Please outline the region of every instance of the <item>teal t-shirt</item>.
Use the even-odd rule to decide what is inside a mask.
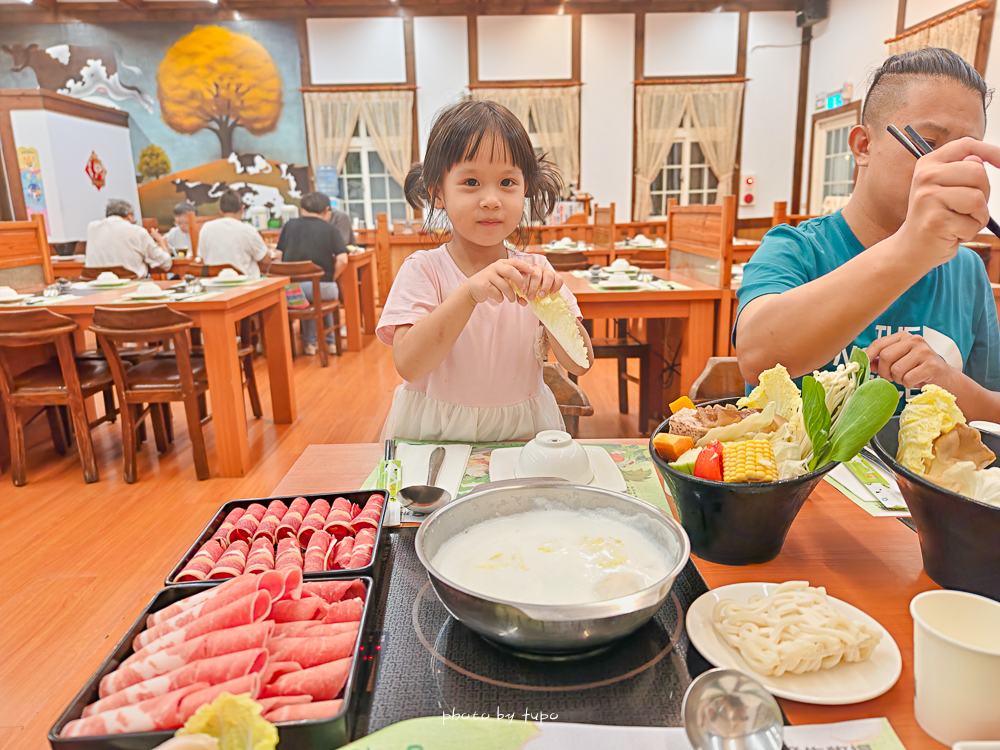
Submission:
[[[854,339],[853,346],[865,348],[878,338],[904,330],[923,337],[945,361],[988,389],[1000,392],[1000,325],[990,283],[982,259],[968,248],[960,247],[956,257],[927,274],[901,296]],[[742,283],[737,292],[739,303],[736,325],[744,306],[756,297],[784,292],[825,275],[863,252],[864,248],[839,212],[807,221],[796,227],[781,225],[770,230],[746,267]],[[822,369],[833,369],[847,360],[850,352],[845,350]],[[903,394],[907,400],[917,392],[910,391]]]

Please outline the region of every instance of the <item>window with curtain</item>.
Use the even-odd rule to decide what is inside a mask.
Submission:
[[[982,8],[989,5],[981,0],[962,6],[934,20],[917,26],[885,42],[889,56],[928,47],[939,47],[948,49],[956,53],[974,66],[982,19]]]
[[[377,214],[386,213],[390,220],[407,218],[406,203],[401,185],[390,175],[371,138],[363,118],[359,119],[352,137],[343,170],[339,176],[338,191],[341,198],[341,208],[369,228],[375,228]]]
[[[659,172],[651,185],[651,218],[666,218],[667,201],[672,198],[677,200],[678,205],[710,205],[716,203],[719,181],[711,169],[691,124],[690,116],[685,116]]]

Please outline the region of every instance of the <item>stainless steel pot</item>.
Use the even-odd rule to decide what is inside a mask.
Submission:
[[[573,485],[556,479],[526,479],[489,484],[432,514],[421,526],[415,541],[417,555],[427,571],[431,584],[444,606],[453,617],[484,637],[516,651],[554,655],[579,653],[600,648],[629,634],[647,622],[663,603],[676,577],[689,559],[690,545],[687,535],[678,522],[653,506],[624,494],[587,486]],[[627,516],[640,517],[644,532],[651,536],[667,557],[670,571],[661,581],[632,595],[605,601],[576,605],[540,605],[494,599],[457,585],[440,574],[431,563],[442,544],[476,523],[535,509],[537,498],[558,502],[572,509],[612,509]]]

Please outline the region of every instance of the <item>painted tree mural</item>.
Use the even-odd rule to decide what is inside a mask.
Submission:
[[[152,144],[141,151],[140,158],[137,167],[139,173],[145,179],[154,179],[170,173],[171,169],[171,163],[164,150],[155,144]]]
[[[198,27],[173,45],[160,64],[157,75],[158,93],[164,122],[179,133],[193,134],[207,128],[219,137],[222,159],[233,152],[233,133],[240,126],[257,136],[275,130],[283,107],[281,76],[268,51],[253,38],[219,26]]]

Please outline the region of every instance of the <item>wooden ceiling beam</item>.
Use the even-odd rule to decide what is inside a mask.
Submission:
[[[512,11],[511,0],[440,0],[436,2],[425,0],[330,0],[221,0],[218,6],[201,1],[182,0],[150,3],[139,0],[118,0],[110,2],[58,3],[54,0],[35,0],[34,5],[15,6],[4,5],[3,15],[5,23],[64,23],[77,21],[106,24],[111,12],[116,22],[139,21],[167,21],[204,22],[234,20],[237,11],[244,20],[274,20],[297,18],[396,16],[401,13],[413,16],[476,15],[509,15]],[[707,12],[721,7],[723,11],[795,11],[801,0],[566,0],[524,0],[516,6],[524,14],[552,14],[561,8],[566,15],[641,12]]]

